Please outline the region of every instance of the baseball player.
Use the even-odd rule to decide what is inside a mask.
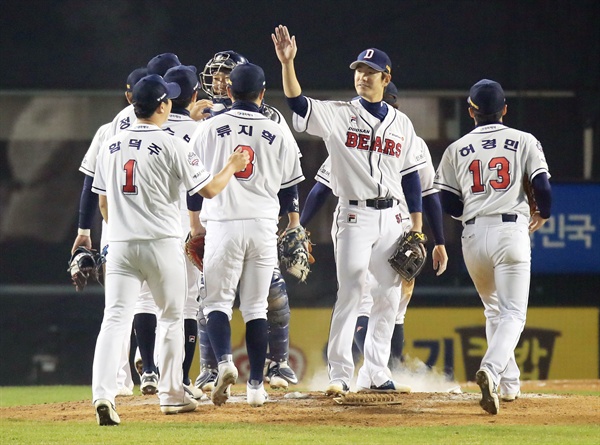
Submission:
[[[423,201],[423,210],[434,235],[435,245],[432,253],[433,267],[439,277],[446,270],[448,257],[446,252],[443,228],[442,212],[437,189],[432,186],[435,173],[429,149],[423,140],[418,138],[426,158],[427,166],[419,172]],[[306,226],[332,193],[330,186],[330,159],[328,158],[319,169],[315,177],[317,181],[309,193],[300,220],[301,225]],[[412,296],[415,280],[410,282],[402,281],[402,294],[391,342],[391,354],[389,364],[392,368],[402,362],[404,339],[404,321],[406,310]],[[363,353],[367,327],[372,301],[370,293],[369,276],[367,276],[367,288],[360,305],[354,336],[354,342],[360,353]],[[394,108],[399,109],[397,102],[398,90],[391,81],[384,90],[384,101]]]
[[[393,290],[400,285],[400,278],[387,262],[395,247],[395,242],[412,222],[412,230],[422,231],[422,209],[420,181],[418,172],[426,163],[411,122],[406,115],[390,107],[382,100],[384,90],[391,80],[391,61],[383,51],[373,48],[365,49],[349,67],[354,70],[355,89],[360,98],[352,101],[320,101],[304,96],[295,74],[294,61],[297,50],[295,37],[290,37],[287,27],[279,25],[272,36],[278,58],[281,62],[284,92],[292,109],[295,129],[323,138],[331,160],[331,189],[338,198],[332,229],[338,286],[337,300],[333,310],[327,351],[330,382],[325,392],[329,395],[345,393],[354,374],[352,350],[353,335],[367,272],[371,272],[376,284],[373,288],[373,305],[370,318],[372,329],[368,329],[365,342],[364,363],[358,372],[357,387],[380,391],[396,391],[400,386],[387,375],[387,365],[390,354],[390,342],[399,302],[399,294]]]
[[[154,361],[157,320],[157,307],[146,282],[144,282],[136,304],[134,320],[134,330],[141,358],[136,364],[140,369],[140,391],[145,395],[155,394],[158,390],[158,369]],[[81,245],[89,248],[92,244],[89,227],[97,208],[98,196],[90,190],[95,170],[98,151],[103,142],[109,138],[113,130],[114,121],[99,128],[81,164],[80,171],[86,174],[80,202],[80,214],[78,235],[74,243],[72,251]],[[196,337],[195,320],[198,307],[196,300],[197,293],[196,269],[186,261],[186,267],[188,271],[189,297],[186,302],[185,321],[185,356],[183,364],[184,380],[184,388],[189,395],[196,399],[201,398],[202,393],[190,383],[188,376],[195,350]],[[126,338],[122,351],[122,360],[123,366],[118,375],[119,395],[125,396],[132,395],[133,383],[129,361],[130,338]],[[130,104],[126,115],[133,114],[133,120],[127,119],[116,131],[121,132],[135,122],[132,101],[132,90],[137,81],[146,75],[148,70],[144,67],[135,69],[127,78],[125,97]],[[179,62],[176,56],[166,55],[155,56],[148,64],[152,71],[162,71],[168,66]],[[183,207],[182,219],[183,228],[186,233],[189,229],[187,210]],[[105,247],[106,224],[103,220],[103,228],[100,246]],[[193,85],[183,85],[184,90],[196,89],[197,79]],[[184,127],[191,125],[189,119],[178,119],[185,122]],[[180,137],[185,138],[185,129]],[[177,111],[178,101],[175,101]],[[186,199],[182,199],[183,206]],[[188,128],[189,134],[193,131]]]
[[[94,404],[99,425],[116,425],[121,422],[113,404],[117,390],[115,377],[119,367],[119,361],[114,352],[123,342],[133,318],[135,300],[140,292],[142,281],[146,281],[159,308],[160,362],[161,377],[158,383],[158,393],[162,412],[166,414],[182,413],[195,410],[198,404],[185,394],[182,382],[183,343],[182,326],[187,282],[181,240],[182,236],[179,206],[179,189],[182,182],[189,194],[201,193],[205,198],[212,198],[224,189],[233,175],[245,168],[249,160],[248,154],[239,150],[231,155],[221,171],[213,176],[184,141],[170,135],[161,129],[171,110],[171,99],[180,96],[180,87],[175,83],[166,83],[159,75],[150,75],[141,79],[133,88],[133,101],[137,122],[133,127],[109,139],[100,149],[92,190],[99,195],[99,206],[104,219],[107,223],[107,240],[110,244],[110,253],[107,257],[105,287],[106,301],[103,321],[98,338],[94,357],[92,387]]]
[[[218,362],[218,376],[210,395],[214,405],[221,405],[227,401],[230,386],[237,381],[238,372],[232,360],[230,322],[236,292],[239,286],[240,309],[246,325],[246,343],[250,367],[250,373],[247,385],[247,402],[252,406],[262,406],[267,397],[263,382],[263,370],[266,358],[268,339],[267,311],[269,290],[277,260],[277,224],[280,207],[278,196],[279,189],[293,187],[304,179],[295,142],[282,131],[280,126],[260,113],[259,108],[264,98],[265,86],[264,72],[259,66],[248,63],[237,65],[231,72],[227,92],[233,102],[231,110],[211,118],[199,127],[191,142],[209,171],[220,170],[228,153],[239,146],[250,155],[251,161],[245,170],[236,175],[237,180],[215,199],[203,204],[201,218],[206,230],[204,272],[206,296],[204,300],[204,314],[206,318],[206,330]]]
[[[492,80],[482,79],[471,87],[468,100],[470,117],[474,120],[475,129],[449,146],[444,153],[436,174],[435,185],[440,189],[443,210],[463,223],[462,250],[467,269],[484,305],[488,348],[475,377],[482,394],[480,406],[491,415],[499,412],[498,386],[502,400],[514,401],[520,395],[519,370],[513,353],[525,325],[530,279],[531,256],[530,233],[540,229],[550,216],[551,206],[551,192],[548,167],[541,145],[533,135],[505,126],[502,120],[507,111],[504,92],[500,84]],[[539,211],[530,216],[528,201],[523,185],[524,177],[531,180]]]
[[[265,380],[274,389],[285,389],[290,384],[296,384],[299,380],[288,362],[289,354],[289,336],[290,310],[286,284],[280,270],[277,266],[274,271],[269,292],[267,317],[269,328],[268,362],[265,374]],[[244,56],[234,51],[229,50],[216,53],[206,64],[201,75],[203,91],[212,99],[208,111],[210,116],[215,116],[230,110],[233,102],[227,95],[227,84],[231,72],[237,65],[250,63]],[[206,332],[206,322],[203,311],[199,311],[199,339],[201,371],[194,385],[207,393],[213,388],[217,375],[217,361]],[[298,191],[297,186],[281,189],[279,196],[281,206],[280,215],[287,214],[290,228],[299,226]],[[280,111],[263,102],[259,109],[260,113],[279,124],[289,139],[293,141],[300,157],[301,155],[291,131]]]

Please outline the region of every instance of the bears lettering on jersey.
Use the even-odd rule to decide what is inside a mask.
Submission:
[[[385,138],[382,143],[381,137],[377,136],[371,145],[371,138],[370,134],[359,134],[348,130],[345,145],[349,148],[356,148],[360,150],[364,150],[371,151],[398,158],[401,156],[402,144],[401,142],[397,142],[391,139]]]

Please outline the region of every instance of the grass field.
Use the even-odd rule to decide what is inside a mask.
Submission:
[[[202,414],[193,417],[175,416],[150,417],[146,420],[127,420],[117,427],[97,427],[90,400],[91,392],[90,386],[47,386],[43,387],[0,387],[0,444],[7,444],[190,444],[201,443],[213,445],[228,444],[407,444],[600,444],[600,417],[594,425],[571,424],[567,421],[560,424],[508,425],[495,421],[501,416],[476,417],[485,421],[468,425],[453,425],[451,416],[440,416],[438,425],[412,426],[408,416],[397,415],[397,425],[381,427],[376,425],[349,424],[343,420],[336,426],[335,418],[341,411],[325,410],[314,417],[314,421],[282,423],[277,417],[277,403],[263,410],[261,416],[272,416],[273,422],[263,419],[255,423],[236,417],[226,418],[235,411],[221,410],[224,415],[222,421],[204,420]],[[596,391],[583,391],[582,396],[593,400],[591,406],[597,406],[600,414],[600,393]],[[16,416],[23,411],[31,412],[31,416]],[[72,416],[71,412],[83,411],[83,416]],[[164,418],[177,421],[166,422]]]

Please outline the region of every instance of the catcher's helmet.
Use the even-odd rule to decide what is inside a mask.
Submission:
[[[218,52],[207,62],[201,75],[202,90],[211,98],[218,97],[223,97],[223,93],[215,92],[213,88],[214,86],[214,81],[213,76],[217,73],[224,72],[222,73],[229,74],[238,64],[245,64],[250,62],[244,56],[231,50]]]

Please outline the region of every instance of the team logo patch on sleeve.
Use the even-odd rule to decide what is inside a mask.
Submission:
[[[199,157],[193,152],[189,152],[188,155],[188,162],[190,165],[195,166],[199,165],[200,161]]]
[[[349,213],[347,216],[347,222],[350,223],[357,223],[357,215],[353,213]]]

